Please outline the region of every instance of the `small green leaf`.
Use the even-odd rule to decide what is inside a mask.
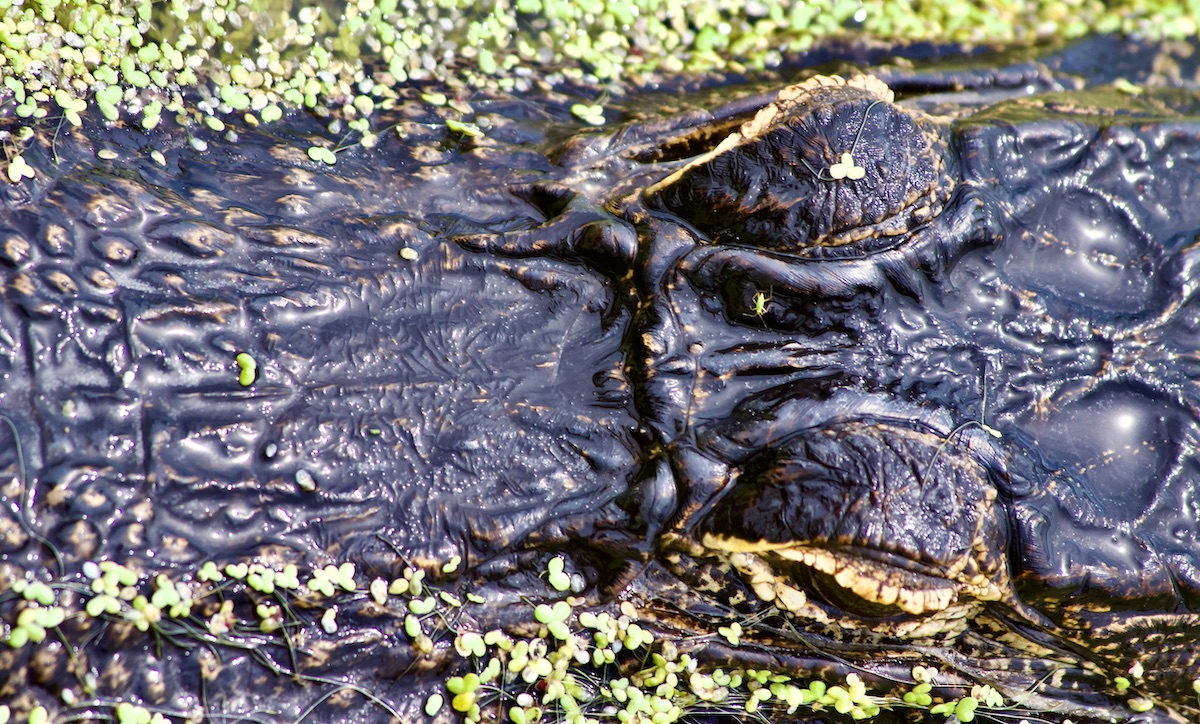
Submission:
[[[63,110],[71,110],[74,106],[74,98],[65,90],[61,88],[55,91],[55,101]]]
[[[321,618],[321,623],[322,627],[327,633],[331,635],[337,632],[338,626],[336,621],[337,607],[335,606],[325,610]]]
[[[570,630],[566,623],[559,621],[552,621],[547,626],[548,631],[557,639],[563,641],[567,640],[571,635]]]
[[[447,119],[445,123],[448,129],[451,131],[467,137],[479,137],[484,135],[483,131],[476,125],[472,123],[464,122],[453,119]]]
[[[254,358],[247,353],[243,352],[237,355],[235,359],[239,369],[239,383],[244,387],[252,385],[256,377],[257,364]]]
[[[142,113],[143,115],[141,123],[145,130],[152,130],[159,124],[162,110],[162,104],[158,101],[153,101],[144,107]]]
[[[537,605],[535,609],[535,617],[537,621],[544,624],[548,624],[565,621],[570,615],[571,609],[570,605],[564,601],[557,601],[552,606],[544,604]]]
[[[743,632],[742,628],[738,622],[732,622],[728,627],[718,627],[718,633],[726,639],[732,646],[738,646],[740,642],[740,638]]]
[[[115,712],[118,724],[150,724],[151,720],[151,713],[145,708],[140,706],[136,706],[128,702],[121,702],[116,707]]]
[[[451,702],[452,708],[456,711],[463,713],[469,712],[476,702],[476,695],[472,692],[464,692],[454,696]]]
[[[463,657],[474,656],[481,659],[486,653],[486,646],[483,637],[476,632],[467,631],[459,634],[455,641],[455,648],[459,655]]]
[[[206,561],[202,566],[196,577],[200,582],[219,582],[223,580],[224,576],[218,569],[216,565],[213,561]]]
[[[571,585],[571,580],[570,576],[560,571],[557,573],[550,573],[548,577],[549,584],[557,591],[564,592],[570,589]]]
[[[433,611],[435,607],[435,599],[432,597],[427,597],[423,599],[413,599],[408,602],[408,607],[411,612],[418,615],[424,615]]]
[[[954,711],[955,716],[964,724],[974,721],[975,713],[979,703],[974,697],[967,696],[959,700],[955,706]]]
[[[377,605],[384,605],[387,600],[387,581],[382,578],[376,578],[369,584],[369,592],[372,599]]]
[[[480,49],[478,60],[480,71],[486,75],[494,75],[497,70],[497,63],[494,55],[489,49]]]
[[[34,581],[27,586],[22,594],[26,601],[36,601],[44,606],[49,606],[53,604],[55,599],[55,595],[52,589],[45,583],[38,581]]]
[[[28,628],[24,627],[19,627],[12,630],[7,642],[9,646],[15,649],[21,648],[29,642],[30,637]]]
[[[1113,88],[1118,91],[1133,96],[1140,95],[1143,91],[1142,87],[1135,84],[1123,77],[1117,77],[1112,83]]]
[[[590,104],[576,103],[571,106],[571,110],[572,114],[589,124],[599,126],[604,124],[606,120],[603,114],[603,107],[598,104]]]
[[[996,689],[989,685],[984,685],[980,690],[980,698],[984,705],[993,708],[1001,708],[1004,704],[1004,700],[1003,695],[999,693]]]
[[[39,609],[37,620],[38,624],[45,628],[53,628],[62,624],[65,620],[66,615],[64,609],[55,605],[54,607]]]
[[[415,614],[410,613],[406,615],[404,623],[405,632],[409,637],[414,639],[421,635],[423,632],[420,621]]]
[[[222,85],[219,90],[222,101],[226,103],[235,110],[247,110],[250,106],[250,98],[246,93],[233,86],[227,85]]]
[[[1128,699],[1127,704],[1132,711],[1139,713],[1143,713],[1152,709],[1154,705],[1153,701],[1147,698],[1139,698]]]
[[[105,594],[101,594],[90,599],[86,605],[85,609],[89,616],[94,618],[106,613],[115,614],[119,612],[120,608],[120,602],[115,597]]]
[[[324,163],[328,165],[335,165],[336,161],[336,156],[334,152],[328,148],[323,146],[310,146],[307,151],[308,155],[312,160]]]
[[[21,154],[16,154],[10,160],[7,169],[7,174],[10,182],[17,183],[26,177],[31,179],[35,177],[35,172],[33,168],[29,166]]]

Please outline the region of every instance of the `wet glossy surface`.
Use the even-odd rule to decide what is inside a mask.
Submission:
[[[1196,303],[1200,121],[1191,87],[1124,100],[1112,90],[1024,98],[1086,84],[1069,53],[1041,65],[966,76],[1000,88],[961,93],[962,75],[890,65],[876,71],[897,89],[903,113],[858,99],[844,118],[822,107],[794,125],[832,161],[863,131],[863,179],[800,175],[833,205],[804,209],[808,225],[772,221],[799,235],[884,224],[888,233],[839,239],[837,254],[790,253],[805,240],[743,238],[768,232],[720,210],[698,218],[664,195],[638,196],[711,146],[762,85],[722,90],[713,98],[627,98],[630,124],[611,136],[577,127],[563,98],[475,103],[495,124],[479,142],[449,135],[438,112],[415,99],[390,115],[405,135],[341,154],[333,168],[313,163],[302,150],[322,129],[309,118],[267,133],[243,128],[234,142],[204,131],[203,153],[182,137],[93,127],[27,153],[40,177],[0,190],[0,406],[19,431],[30,488],[23,487],[15,447],[0,445],[0,562],[5,580],[56,566],[19,516],[62,551],[68,577],[88,560],[111,559],[182,573],[255,555],[312,566],[352,559],[368,578],[463,555],[463,579],[497,601],[519,602],[545,550],[567,552],[592,605],[623,598],[656,613],[664,629],[711,635],[711,618],[671,623],[661,612],[748,611],[763,591],[803,590],[808,598],[771,646],[817,641],[862,665],[898,666],[913,639],[974,661],[1025,659],[973,679],[1030,689],[1060,664],[1073,672],[1044,688],[1045,700],[1078,723],[1126,713],[1103,681],[1143,659],[1152,695],[1193,717],[1200,614],[1200,368],[1200,310]],[[445,677],[448,656],[418,656],[401,632],[401,615],[373,610],[363,596],[342,612],[342,633],[302,668],[314,675],[343,675],[410,714]],[[292,721],[323,696],[273,676],[248,653],[226,652],[224,673],[205,684],[206,706],[234,716],[257,710],[246,690],[269,691],[273,720]],[[104,679],[101,696],[135,696],[183,711],[200,701],[198,652],[133,643],[143,674]],[[954,182],[936,189],[932,217],[896,214],[895,160],[875,135],[901,128]],[[116,670],[132,645],[104,638],[89,652],[98,671]],[[22,682],[21,690],[58,696],[71,679],[60,667]],[[744,595],[680,593],[680,579],[696,589],[705,570]],[[850,559],[875,587],[844,583],[833,568]],[[763,558],[793,575],[737,557],[765,541],[776,547]],[[359,701],[325,717],[374,717],[381,711]],[[238,353],[257,361],[253,385],[238,384]],[[30,675],[25,652],[9,653],[0,666]],[[732,171],[726,160],[698,169],[717,184]],[[1000,629],[1048,648],[1021,654]],[[97,144],[117,150],[115,162],[95,158]],[[891,586],[916,601],[900,613]],[[290,653],[277,647],[265,655],[282,667]],[[1147,721],[1173,721],[1161,705]],[[769,568],[778,581],[750,580]]]

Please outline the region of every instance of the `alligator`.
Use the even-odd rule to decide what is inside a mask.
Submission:
[[[463,629],[518,631],[533,602],[554,598],[541,579],[555,560],[577,607],[631,617],[695,667],[862,681],[885,693],[919,684],[946,701],[983,686],[999,698],[990,716],[1054,722],[1195,722],[1200,658],[1196,444],[1200,443],[1197,288],[1200,95],[1189,83],[1129,69],[1138,86],[1070,71],[1065,56],[983,72],[913,70],[912,63],[796,70],[793,78],[623,100],[625,122],[584,132],[560,98],[473,98],[479,136],[446,128],[452,111],[411,94],[387,116],[396,126],[377,147],[344,150],[330,167],[304,152],[333,131],[301,114],[267,127],[141,131],[99,121],[36,138],[24,154],[38,174],[0,190],[1,400],[9,435],[0,519],[0,608],[8,641],[0,697],[22,713],[40,705],[61,716],[117,714],[120,701],[176,716],[278,720],[417,720],[445,679],[465,669],[449,643]],[[110,562],[152,588],[195,592],[213,560],[244,582],[247,564],[312,568],[349,560],[359,580],[412,580],[428,570],[456,612],[465,592],[481,603],[469,616],[444,618],[438,642],[405,629],[413,605],[359,589],[325,614],[255,584],[256,601],[287,621],[239,628],[221,594],[174,620],[146,619],[133,583],[107,581]],[[49,582],[66,616],[40,644],[13,640],[35,581]],[[874,721],[972,720],[974,710],[907,707],[898,696]],[[820,704],[775,714],[796,721],[836,721],[851,711]],[[112,584],[112,609],[90,605]]]

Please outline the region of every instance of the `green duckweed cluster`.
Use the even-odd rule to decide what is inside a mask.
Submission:
[[[977,686],[946,699],[934,668],[914,666],[910,682],[896,682],[887,693],[872,693],[857,673],[835,682],[776,671],[705,666],[687,649],[713,635],[680,640],[664,640],[639,621],[636,608],[627,602],[612,610],[589,609],[583,600],[567,594],[572,584],[562,557],[551,557],[543,574],[550,585],[544,601],[529,601],[529,621],[513,630],[477,630],[467,623],[476,617],[458,615],[485,600],[472,592],[455,592],[440,585],[451,580],[463,561],[457,557],[431,570],[409,565],[397,578],[364,581],[352,563],[330,564],[303,571],[296,566],[245,562],[219,566],[211,561],[188,573],[143,572],[112,561],[87,562],[78,577],[58,582],[19,580],[0,602],[17,600],[14,619],[0,626],[0,640],[15,648],[39,645],[68,619],[86,617],[137,629],[165,642],[196,642],[250,651],[270,639],[293,651],[300,638],[337,634],[339,605],[367,598],[396,615],[415,654],[454,653],[460,662],[448,668],[455,673],[425,700],[424,709],[430,717],[448,711],[458,720],[472,723],[499,718],[522,724],[563,721],[569,724],[662,724],[715,715],[761,718],[801,711],[822,712],[845,721],[869,720],[887,709],[914,708],[947,720],[968,723],[983,715],[1017,715],[1040,719],[988,686]],[[84,678],[76,688],[65,691],[58,716],[107,717],[122,724],[161,724],[195,719],[197,711],[169,711],[138,701],[114,701],[95,697],[94,682]],[[355,692],[395,717],[397,712],[371,692],[337,680],[306,676],[263,658],[276,673]],[[10,721],[46,722],[52,718],[45,705],[20,713],[0,705],[0,724]],[[719,627],[718,636],[736,647],[746,632],[738,621]],[[1130,699],[1131,710],[1143,711],[1143,699]],[[82,604],[74,611],[62,602],[68,598]]]
[[[1090,32],[1127,32],[1159,37],[1190,37],[1196,33],[1200,4],[1144,0],[806,0],[787,3],[698,0],[354,0],[338,5],[288,0],[109,0],[0,0],[0,113],[19,119],[3,137],[7,176],[14,184],[36,174],[19,153],[38,123],[80,124],[83,113],[93,108],[111,122],[121,118],[153,131],[167,114],[184,123],[203,122],[220,131],[228,116],[240,116],[250,124],[274,122],[288,109],[306,108],[320,115],[337,114],[365,134],[374,110],[396,102],[398,86],[409,81],[435,80],[456,92],[482,88],[519,90],[532,82],[573,79],[613,88],[649,74],[757,69],[777,64],[786,54],[804,51],[821,38],[851,30],[884,40],[1016,42],[1077,37]],[[599,104],[579,104],[575,113],[592,124],[604,122]]]

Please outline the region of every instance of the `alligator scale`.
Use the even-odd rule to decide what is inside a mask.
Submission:
[[[840,681],[853,673],[884,694],[912,686],[912,672],[928,666],[943,699],[984,684],[1003,698],[993,720],[1186,722],[1200,720],[1200,194],[1200,92],[1192,88],[1095,85],[1049,62],[985,76],[997,88],[962,92],[965,76],[882,68],[801,76],[771,88],[722,89],[722,103],[655,100],[614,130],[581,132],[554,101],[473,100],[491,128],[478,140],[447,132],[443,110],[413,99],[390,112],[399,132],[373,149],[348,149],[328,168],[303,152],[321,127],[301,116],[265,129],[143,133],[112,124],[63,133],[25,151],[39,175],[0,190],[0,410],[12,424],[0,449],[0,608],[8,641],[40,605],[28,586],[45,581],[66,613],[54,638],[0,652],[1,697],[21,713],[42,705],[63,718],[133,700],[159,712],[263,721],[420,719],[433,691],[466,666],[445,639],[416,645],[405,602],[351,586],[333,615],[255,586],[262,626],[242,629],[217,595],[169,625],[132,614],[136,585],[113,583],[112,608],[94,604],[110,562],[186,597],[206,580],[205,564],[319,567],[349,561],[363,584],[426,568],[454,602],[470,592],[477,610],[426,624],[456,631],[519,630],[533,603],[554,597],[541,578],[549,559],[563,564],[579,607],[632,617],[703,671],[744,667]],[[839,708],[763,709],[767,720],[845,721]],[[937,721],[970,715],[895,705],[874,721]],[[699,707],[692,720],[720,720],[723,710]],[[256,365],[239,384],[238,355]],[[597,660],[595,677],[622,673]]]

